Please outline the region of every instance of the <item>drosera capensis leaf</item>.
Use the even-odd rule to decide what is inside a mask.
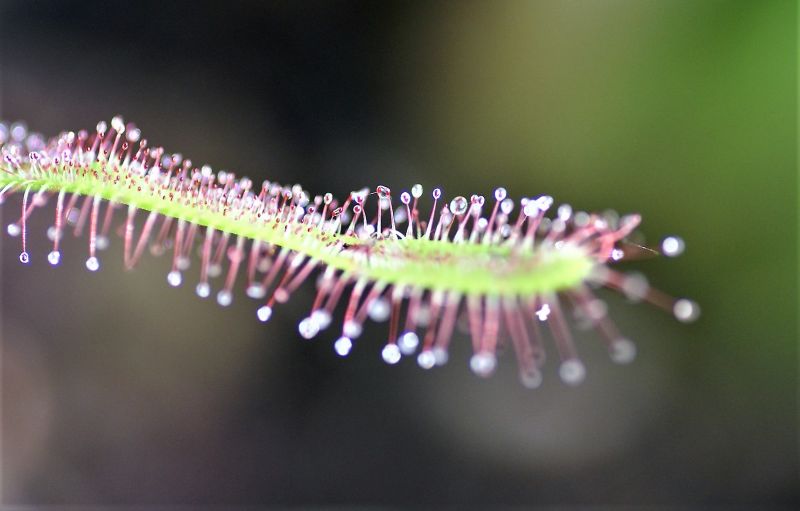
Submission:
[[[465,315],[473,346],[470,368],[481,377],[494,373],[498,344],[510,343],[517,357],[520,379],[527,387],[539,387],[545,352],[540,324],[550,330],[560,361],[559,376],[570,385],[579,384],[586,376],[568,325],[567,311],[599,330],[614,361],[624,363],[633,360],[636,347],[619,332],[591,288],[604,286],[671,311],[679,320],[689,322],[699,315],[699,306],[689,299],[674,299],[650,287],[642,275],[624,275],[611,267],[634,254],[654,250],[630,244],[626,239],[641,221],[639,215],[589,214],[562,204],[550,215],[553,199],[547,195],[513,201],[502,187],[495,190],[490,202],[478,195],[445,199],[438,187],[427,201],[419,184],[396,196],[386,186],[352,192],[341,203],[330,194],[312,196],[298,185],[284,186],[267,180],[256,187],[252,180],[194,165],[190,160],[149,145],[135,126],[115,116],[109,125],[100,121],[94,131],[64,132],[49,140],[20,124],[0,124],[0,204],[18,196],[20,216],[6,227],[9,235],[21,238],[20,262],[31,265],[27,242],[27,219],[38,210],[49,209],[54,221],[46,234],[54,245],[46,260],[56,266],[63,258],[58,245],[66,232],[88,233],[87,270],[100,270],[99,252],[108,247],[109,235],[121,227],[126,268],[133,269],[147,247],[154,254],[171,251],[172,265],[166,281],[179,287],[192,263],[199,265],[198,297],[210,297],[213,283],[219,305],[231,305],[237,277],[246,279],[246,295],[261,302],[256,317],[268,322],[276,305],[287,301],[301,284],[318,274],[316,295],[309,314],[297,326],[302,337],[311,339],[330,326],[337,304],[346,303],[341,333],[332,346],[341,357],[350,354],[367,318],[389,322],[388,339],[380,354],[389,365],[413,355],[425,370],[448,362],[448,347],[459,315]],[[661,252],[671,257],[684,251],[684,242],[674,235],[663,240]]]

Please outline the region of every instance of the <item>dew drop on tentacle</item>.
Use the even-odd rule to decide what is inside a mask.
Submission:
[[[431,350],[424,350],[417,356],[417,362],[420,367],[424,369],[429,369],[433,368],[436,364],[436,358]]]
[[[189,269],[191,265],[191,262],[189,258],[184,256],[176,258],[175,265],[178,271],[185,271]]]
[[[141,131],[133,125],[129,125],[126,136],[127,140],[132,143],[138,142],[141,135]]]
[[[399,338],[397,342],[399,348],[402,354],[407,356],[413,354],[416,350],[419,344],[419,338],[415,332],[406,331]]]
[[[480,352],[473,355],[470,360],[470,368],[475,374],[484,378],[492,375],[496,367],[497,360],[495,354],[488,352]]]
[[[11,125],[10,132],[12,140],[16,142],[22,142],[26,137],[28,132],[26,124],[22,122],[16,122]]]
[[[327,311],[323,309],[319,309],[314,311],[311,316],[317,324],[320,330],[326,329],[330,324],[332,319],[331,314]]]
[[[99,261],[97,257],[92,256],[87,259],[85,263],[86,268],[91,272],[95,272],[99,270],[100,266],[100,265]]]
[[[121,116],[117,115],[111,118],[111,128],[115,131],[119,133],[124,132],[125,128],[124,126],[124,122]]]
[[[572,359],[568,359],[562,362],[559,368],[559,376],[567,385],[574,386],[578,385],[584,381],[586,373],[585,366],[579,359],[574,358]]]
[[[543,322],[547,321],[551,311],[548,303],[544,303],[535,313],[539,321]]]
[[[298,331],[302,337],[309,340],[313,338],[318,334],[320,330],[320,326],[318,320],[312,315],[301,320],[298,325]]]
[[[669,257],[676,257],[680,255],[684,252],[685,248],[685,244],[683,240],[679,237],[675,236],[669,236],[664,239],[661,244],[662,253]]]
[[[434,357],[435,365],[440,366],[444,365],[448,362],[449,358],[448,352],[445,348],[437,346],[433,346],[430,350]]]
[[[462,215],[466,213],[469,206],[469,203],[465,197],[461,196],[458,196],[451,200],[449,207],[450,211],[455,215]]]
[[[196,285],[195,291],[197,295],[201,298],[206,298],[210,296],[210,285],[205,282],[201,282]]]
[[[59,264],[60,260],[60,256],[61,256],[59,251],[51,251],[48,255],[48,261],[51,265],[55,266]]]
[[[591,216],[587,212],[583,211],[579,211],[574,214],[573,222],[576,227],[584,227],[588,226],[591,220]],[[602,220],[598,220],[599,223]]]
[[[272,309],[270,306],[264,305],[257,310],[257,315],[258,319],[262,322],[267,322],[271,317],[272,313]]]
[[[650,289],[650,286],[646,278],[641,273],[632,273],[626,276],[622,284],[622,291],[628,299],[634,302],[639,302],[645,298]]]
[[[395,344],[386,344],[382,350],[381,354],[384,361],[388,364],[393,365],[399,362],[401,358],[401,353],[399,347]]]
[[[354,320],[349,320],[344,322],[343,328],[343,332],[346,337],[350,337],[352,339],[360,337],[363,330],[362,325]]]
[[[348,356],[353,347],[352,339],[346,336],[342,336],[335,341],[334,345],[334,349],[337,354],[342,357]]]
[[[215,278],[220,276],[222,272],[222,266],[219,264],[213,263],[208,266],[208,276],[212,278]]]
[[[636,356],[636,344],[627,338],[619,338],[611,342],[610,351],[610,356],[613,362],[620,364],[627,364],[632,362]]]
[[[377,298],[371,301],[368,306],[368,313],[371,320],[377,322],[384,322],[389,318],[390,308],[388,299],[382,298]]]
[[[98,235],[96,239],[96,246],[97,250],[101,250],[102,251],[106,250],[109,246],[109,241],[108,237],[102,235]]]
[[[177,287],[181,285],[182,281],[182,276],[180,271],[174,270],[168,273],[167,278],[169,285],[173,287]]]
[[[530,200],[524,205],[523,210],[524,214],[528,217],[533,217],[539,214],[541,210],[539,208],[537,201]]]
[[[217,303],[221,306],[225,307],[230,306],[233,300],[233,296],[232,292],[226,289],[223,289],[218,292],[216,297]]]
[[[563,221],[567,221],[571,218],[572,214],[572,206],[569,204],[561,204],[557,210],[557,218]]]
[[[540,387],[543,381],[543,376],[541,372],[535,367],[520,373],[520,380],[523,385],[524,386],[529,389],[535,389]]]
[[[261,285],[257,283],[253,283],[246,288],[246,295],[251,298],[256,299],[260,299],[266,297],[266,289]]]
[[[679,299],[674,303],[673,310],[674,315],[679,321],[687,323],[694,321],[700,316],[700,309],[697,303],[688,299]]]

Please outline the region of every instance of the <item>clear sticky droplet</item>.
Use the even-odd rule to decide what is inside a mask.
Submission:
[[[528,217],[532,217],[537,215],[540,212],[537,201],[530,201],[526,203],[523,209],[524,214]]]
[[[586,372],[584,364],[578,359],[569,359],[562,363],[559,368],[559,376],[567,385],[576,386],[584,381]]]
[[[419,344],[419,338],[417,334],[413,332],[404,332],[400,337],[398,341],[398,345],[400,350],[403,355],[410,355],[414,353]]]
[[[343,334],[348,337],[353,338],[358,338],[361,334],[363,330],[361,324],[357,323],[357,321],[349,320],[344,323],[343,328]]]
[[[122,133],[124,132],[125,128],[124,122],[121,116],[118,115],[113,117],[111,121],[111,125],[112,129],[121,134]]]
[[[433,353],[436,366],[440,366],[445,365],[449,359],[449,355],[446,349],[437,346],[432,348],[431,352]]]
[[[503,201],[507,196],[507,191],[506,189],[502,187],[497,187],[494,192],[494,196],[496,201]]]
[[[538,319],[543,322],[547,320],[551,311],[549,304],[545,303],[538,309],[535,313]]]
[[[177,287],[181,285],[182,281],[182,274],[178,271],[170,271],[167,276],[167,280],[170,286]]]
[[[608,307],[604,300],[597,299],[593,299],[586,304],[586,308],[585,312],[589,319],[595,321],[599,320],[606,316],[608,311]]]
[[[383,349],[381,354],[384,361],[388,364],[393,365],[399,362],[401,358],[401,354],[400,350],[396,344],[387,344]]]
[[[416,184],[412,186],[411,191],[412,196],[417,199],[421,197],[423,193],[423,188],[421,184]]]
[[[579,211],[574,214],[573,221],[576,227],[584,227],[588,225],[591,219],[591,217],[587,212],[583,211]],[[595,223],[596,227],[601,229],[605,227],[604,220],[598,219]]]
[[[521,371],[519,376],[521,384],[529,389],[534,389],[540,387],[543,381],[543,377],[541,372],[537,368],[533,367],[526,371]]]
[[[29,258],[29,254],[24,251],[20,253],[19,258],[20,262],[23,264],[28,264],[30,260]]]
[[[231,292],[227,290],[223,289],[217,293],[217,303],[221,306],[226,307],[231,305],[233,297]]]
[[[610,350],[610,356],[613,362],[620,364],[627,364],[632,362],[636,356],[636,345],[631,340],[624,338],[616,339],[611,345]]]
[[[21,233],[21,229],[19,225],[15,223],[12,223],[7,226],[7,234],[13,237],[17,237]]]
[[[60,252],[58,251],[51,251],[48,255],[48,261],[51,265],[55,266],[59,264],[60,260]]]
[[[98,235],[96,238],[96,249],[101,251],[107,249],[109,245],[109,241],[108,237],[102,235]]]
[[[12,139],[17,142],[22,142],[27,135],[27,127],[25,123],[21,122],[16,122],[11,125],[11,129],[10,131]]]
[[[189,269],[191,262],[189,258],[187,257],[179,257],[176,261],[176,265],[177,269],[181,271],[185,271]]]
[[[456,215],[462,215],[467,212],[469,206],[469,202],[464,196],[458,196],[450,201],[449,208],[452,213]]]
[[[376,192],[380,198],[388,198],[390,195],[390,190],[387,186],[380,185],[376,187]]]
[[[420,367],[424,369],[430,369],[434,367],[436,363],[435,356],[430,350],[424,350],[419,354],[417,358],[417,362]]]
[[[686,323],[696,320],[700,314],[700,309],[697,303],[688,299],[679,299],[674,303],[673,312],[676,318],[680,321]]]
[[[629,300],[637,302],[643,299],[649,291],[650,287],[646,277],[639,273],[634,273],[627,275],[623,282],[622,287],[623,292]]]
[[[384,298],[377,298],[370,303],[368,310],[369,318],[376,322],[384,322],[389,318],[390,310],[390,306],[388,300]]]
[[[258,284],[252,284],[247,287],[246,292],[247,296],[254,299],[259,299],[264,297],[266,293],[265,289],[262,285]]]
[[[316,336],[319,331],[319,325],[314,319],[312,315],[311,317],[307,317],[300,321],[298,325],[298,330],[301,336],[306,339],[311,339]]]
[[[483,377],[488,377],[493,373],[496,367],[496,358],[494,354],[485,352],[481,352],[473,355],[470,360],[470,369],[477,375]]]
[[[683,240],[679,237],[675,236],[670,236],[663,239],[661,245],[661,249],[663,254],[669,257],[676,257],[680,255],[684,252],[685,248],[685,244]]]
[[[316,321],[318,325],[320,330],[326,329],[330,324],[332,319],[330,313],[323,309],[319,309],[312,312],[311,317]]]
[[[554,201],[553,197],[548,195],[544,195],[537,198],[535,202],[537,203],[538,208],[542,211],[547,211],[552,205]]]
[[[272,314],[272,308],[268,306],[264,305],[257,310],[257,315],[258,319],[262,322],[267,322],[270,318]]]
[[[274,294],[275,300],[279,303],[285,303],[287,302],[289,298],[289,294],[287,290],[284,287],[280,287],[275,290]]]
[[[197,284],[195,290],[197,295],[202,298],[206,298],[210,296],[210,284],[203,282]]]
[[[99,270],[100,266],[99,259],[98,261],[97,257],[92,256],[87,259],[85,264],[87,269],[90,271],[94,272],[98,270]]]
[[[337,354],[342,357],[346,356],[351,352],[353,345],[352,340],[346,336],[342,336],[334,342],[334,349]]]

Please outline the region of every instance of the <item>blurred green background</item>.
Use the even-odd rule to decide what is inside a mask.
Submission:
[[[88,275],[82,268],[83,243],[71,243],[61,269],[45,267],[47,218],[32,233],[33,265],[19,267],[15,240],[3,239],[3,494],[6,503],[43,504],[494,505],[794,505],[798,504],[797,351],[797,3],[792,1],[559,1],[475,2],[217,2],[109,4],[102,2],[4,2],[0,7],[0,114],[47,133],[90,126],[119,112],[137,123],[149,139],[202,163],[342,195],[361,186],[441,185],[447,195],[484,193],[502,184],[516,197],[546,193],[583,210],[614,208],[644,215],[642,232],[652,244],[669,233],[684,237],[688,251],[675,261],[663,258],[626,264],[646,273],[655,287],[699,301],[704,314],[696,324],[683,325],[657,310],[604,294],[621,329],[638,343],[639,357],[633,366],[613,367],[591,331],[578,336],[588,369],[587,383],[575,390],[560,384],[551,365],[542,389],[530,392],[517,385],[514,362],[505,356],[496,377],[484,382],[468,373],[466,337],[457,338],[449,366],[428,374],[409,361],[388,368],[379,360],[384,327],[369,328],[350,360],[338,360],[331,350],[334,332],[303,343],[294,328],[310,304],[311,288],[297,294],[267,328],[255,321],[255,304],[240,296],[228,311],[194,297],[191,286],[175,290],[164,285],[169,261],[150,259],[133,273],[122,272],[119,245],[106,254],[102,275]]]

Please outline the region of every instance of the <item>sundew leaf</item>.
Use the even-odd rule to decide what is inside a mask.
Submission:
[[[88,233],[87,270],[96,271],[101,267],[99,253],[109,245],[109,236],[121,226],[126,268],[134,268],[148,246],[152,253],[172,252],[172,267],[166,279],[171,286],[182,286],[186,269],[199,264],[198,297],[209,298],[213,286],[220,306],[232,304],[237,276],[245,275],[247,297],[262,301],[256,317],[268,322],[277,304],[286,302],[297,288],[314,275],[321,274],[311,311],[297,326],[302,337],[311,339],[330,326],[338,303],[346,303],[340,336],[333,342],[334,351],[343,358],[351,352],[367,318],[389,322],[387,341],[380,354],[387,363],[396,364],[404,356],[414,356],[423,369],[447,363],[449,345],[458,315],[465,314],[474,348],[469,367],[480,376],[490,376],[496,368],[498,343],[510,342],[516,355],[521,382],[528,387],[539,387],[545,351],[541,326],[548,328],[560,360],[559,376],[570,385],[581,383],[586,375],[567,322],[568,312],[600,331],[613,360],[622,363],[633,361],[636,346],[619,332],[591,288],[604,286],[671,311],[685,323],[698,317],[699,307],[689,299],[674,299],[654,289],[639,275],[625,275],[611,268],[617,262],[653,249],[632,246],[625,238],[640,224],[640,215],[590,214],[563,204],[551,215],[552,198],[546,195],[512,200],[504,188],[496,188],[489,204],[482,195],[446,199],[437,187],[428,201],[420,184],[396,196],[385,186],[351,192],[341,203],[330,194],[313,195],[299,187],[265,181],[259,185],[231,173],[195,166],[190,160],[149,145],[135,126],[115,116],[109,125],[100,121],[94,131],[64,132],[48,140],[19,124],[0,124],[0,202],[7,203],[12,196],[19,199],[19,218],[6,227],[9,235],[21,238],[20,262],[32,264],[27,248],[27,220],[39,210],[49,209],[54,221],[46,233],[54,245],[46,259],[54,266],[61,262],[60,242],[66,232]],[[662,241],[661,252],[673,257],[685,249],[681,239],[673,235]]]

